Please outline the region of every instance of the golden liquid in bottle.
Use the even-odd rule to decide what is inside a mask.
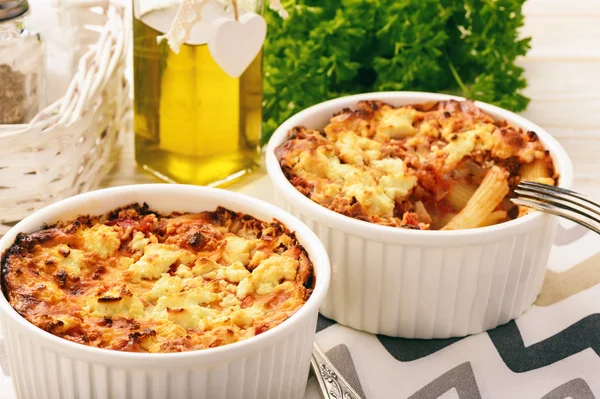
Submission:
[[[181,46],[179,54],[175,54],[164,41],[159,45],[156,38],[163,33],[145,24],[146,18],[157,18],[156,13],[164,13],[171,21],[175,9],[152,11],[138,19],[134,17],[134,124],[136,161],[145,169],[166,181],[189,184],[206,185],[225,185],[257,168],[260,154],[260,146],[262,111],[262,52],[256,58],[239,78],[233,78],[226,74],[213,59],[206,44],[198,45],[185,44]]]

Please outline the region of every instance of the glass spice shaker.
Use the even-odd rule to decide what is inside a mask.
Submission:
[[[29,9],[28,0],[0,0],[0,124],[13,124],[28,123],[39,111],[45,100],[45,67],[44,46],[39,34],[31,31],[25,26]]]

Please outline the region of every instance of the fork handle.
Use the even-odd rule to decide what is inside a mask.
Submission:
[[[325,399],[362,399],[359,394],[355,391],[334,366],[321,349],[316,342],[314,342],[312,352],[311,365]]]

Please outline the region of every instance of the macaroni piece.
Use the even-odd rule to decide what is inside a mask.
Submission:
[[[321,130],[313,130],[298,126],[290,131],[288,140],[276,148],[276,155],[287,178],[299,191],[315,202],[334,211],[353,218],[383,225],[413,229],[465,229],[487,226],[513,219],[524,213],[508,200],[514,195],[514,189],[521,180],[529,180],[554,185],[558,179],[549,152],[545,150],[534,132],[525,132],[509,125],[504,121],[496,121],[474,105],[474,101],[450,101],[396,107],[377,101],[361,101],[355,110],[346,109],[331,118],[330,123]]]
[[[509,191],[508,182],[507,184],[508,173],[504,170],[497,166],[492,166],[486,174],[480,186],[470,198],[462,210],[443,227],[444,230],[452,230],[465,229],[474,226],[481,226],[500,204]]]
[[[84,217],[30,234],[20,234],[2,259],[2,288],[11,305],[31,323],[53,334],[77,343],[114,350],[141,352],[175,352],[215,347],[250,338],[276,326],[296,312],[311,295],[314,280],[312,264],[293,234],[278,222],[267,223],[220,207],[213,212],[162,216],[149,210],[146,206],[132,205],[101,217]]]

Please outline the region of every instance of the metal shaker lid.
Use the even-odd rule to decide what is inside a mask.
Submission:
[[[0,22],[9,20],[20,16],[26,13],[29,9],[29,5],[27,0],[0,0]]]

